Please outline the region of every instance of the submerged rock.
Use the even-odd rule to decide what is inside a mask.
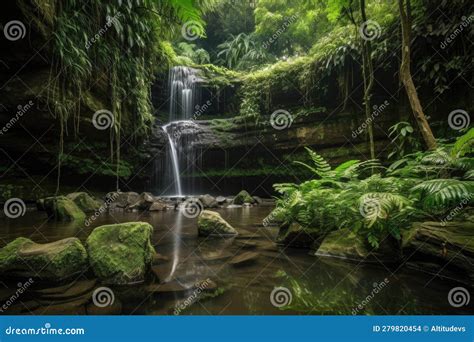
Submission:
[[[50,243],[42,244],[38,244],[26,238],[21,237],[16,239],[0,250],[0,274],[13,276],[30,277],[56,281],[64,279],[81,272],[87,269],[87,252],[78,238],[69,238]]]
[[[205,210],[199,215],[198,222],[198,236],[219,236],[224,237],[229,236],[233,236],[238,234],[236,230],[227,222],[223,219],[219,213],[211,211]]]
[[[311,248],[315,243],[321,239],[321,233],[317,231],[306,228],[297,223],[293,223],[289,226],[284,226],[280,228],[277,239],[277,243],[283,245],[291,247],[307,248]]]
[[[149,208],[149,211],[163,211],[167,210],[167,203],[162,201],[156,201],[152,203]]]
[[[87,213],[88,212],[93,212],[99,210],[102,205],[103,204],[99,201],[95,199],[85,192],[76,192],[74,193],[68,194],[67,197],[68,198],[74,202],[81,210]]]
[[[65,221],[84,220],[86,216],[84,212],[70,199],[64,196],[58,196],[56,197],[50,197],[40,200],[38,207],[42,207],[46,212],[49,219],[54,220],[61,221]]]
[[[234,198],[233,200],[233,204],[241,205],[245,203],[249,203],[250,204],[254,203],[254,198],[245,190],[243,190],[237,194]]]
[[[205,195],[201,196],[200,195],[199,199],[202,204],[203,204],[204,208],[214,208],[218,207],[218,203],[214,197],[208,194]]]
[[[414,223],[410,229],[402,235],[402,251],[407,260],[409,266],[413,267],[426,272],[463,280],[467,277],[472,282],[474,279],[474,269],[472,265],[474,264],[474,223],[470,222],[449,222],[444,224],[439,222],[424,222],[422,223]]]
[[[116,224],[102,226],[95,228],[86,241],[90,262],[93,270],[96,276],[105,283],[112,284],[127,284],[144,280],[145,274],[152,262],[155,251],[150,241],[153,228],[150,224],[142,222],[132,222],[128,223]]]
[[[370,245],[365,237],[356,234],[349,229],[339,229],[328,234],[317,249],[315,256],[327,256],[360,261],[377,263],[382,262],[390,263],[400,260],[400,254],[398,249],[392,238],[388,237],[382,241],[380,247],[376,249]]]
[[[237,267],[238,266],[242,266],[250,264],[256,262],[257,258],[258,258],[259,254],[255,252],[246,252],[236,256],[229,261],[229,265],[230,264]]]

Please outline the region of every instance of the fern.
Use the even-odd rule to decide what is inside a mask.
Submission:
[[[414,187],[413,192],[420,192],[423,205],[426,209],[432,208],[438,212],[441,208],[450,208],[454,205],[461,203],[467,200],[470,204],[474,188],[474,181],[465,181],[454,179],[435,179],[433,180],[426,181]]]
[[[472,154],[473,152],[474,136],[474,128],[471,128],[467,133],[462,136],[458,138],[451,151],[451,156],[457,158],[462,157],[467,154]]]

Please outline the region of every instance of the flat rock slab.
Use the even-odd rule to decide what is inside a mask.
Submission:
[[[93,290],[96,284],[96,280],[82,280],[76,282],[71,286],[62,292],[50,293],[42,293],[41,298],[42,299],[62,300],[67,299],[76,298],[80,296]]]
[[[228,259],[234,256],[232,253],[228,252],[222,252],[220,253],[210,253],[206,255],[202,256],[202,260],[206,261],[207,262],[219,261],[223,261]]]
[[[259,253],[253,252],[247,252],[236,256],[229,261],[229,265],[230,264],[237,267],[247,265],[256,262],[257,258],[259,257]]]

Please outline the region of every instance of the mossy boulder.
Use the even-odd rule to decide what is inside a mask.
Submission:
[[[220,214],[212,211],[205,210],[199,215],[198,222],[198,236],[209,236],[224,237],[233,236],[238,234],[236,230],[226,221],[222,218]]]
[[[247,203],[251,204],[255,202],[254,198],[246,191],[244,190],[242,190],[235,196],[233,200],[233,204],[241,205],[245,203]]]
[[[310,228],[304,227],[298,223],[293,223],[289,226],[284,226],[280,228],[279,233],[277,237],[277,243],[283,245],[291,247],[304,248],[308,248],[312,247],[315,243],[321,239],[321,234],[317,230]]]
[[[45,210],[47,214],[49,219],[54,220],[61,221],[65,221],[84,220],[86,216],[84,212],[70,199],[64,196],[58,196],[56,197],[50,197],[40,200],[41,206]]]
[[[445,223],[437,222],[432,222],[414,223],[410,229],[402,234],[402,249],[403,255],[408,266],[425,272],[453,278],[464,281],[470,278],[470,282],[474,281],[474,269],[472,265],[474,264],[474,223],[467,221],[465,222],[449,222]]]
[[[30,277],[56,281],[62,280],[79,273],[87,269],[87,252],[78,238],[69,238],[50,243],[40,244],[34,242],[27,238],[20,237],[11,242],[0,250],[0,274],[12,276]]]
[[[95,199],[85,192],[76,192],[67,195],[67,198],[71,199],[81,210],[87,213],[92,212],[99,210],[102,205],[103,204],[99,201]]]
[[[321,245],[313,247],[316,251],[315,255],[320,256],[325,256],[334,257],[351,260],[361,261],[371,263],[380,263],[378,262],[391,263],[400,260],[400,253],[393,238],[389,237],[385,238],[381,243],[379,248],[375,248],[370,245],[365,237],[357,234],[349,229],[339,229],[328,234],[322,241]]]
[[[95,274],[102,282],[110,284],[126,284],[143,281],[146,273],[152,262],[155,251],[151,243],[151,236],[154,228],[149,224],[142,222],[130,222],[128,223],[106,225],[95,228],[86,241],[86,245],[91,266]]]

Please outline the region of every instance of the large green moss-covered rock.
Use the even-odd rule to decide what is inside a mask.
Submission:
[[[64,196],[59,196],[55,197],[50,197],[40,200],[39,201],[38,208],[44,209],[50,219],[60,221],[65,221],[84,220],[86,216],[84,212],[70,199]]]
[[[358,261],[379,263],[380,262],[389,263],[398,261],[400,258],[400,254],[396,244],[390,236],[381,242],[380,247],[376,249],[371,246],[365,237],[356,234],[349,229],[339,229],[328,234],[323,240],[319,247],[315,248],[317,256],[329,256]]]
[[[127,223],[106,225],[95,228],[86,241],[86,245],[89,256],[90,263],[95,275],[105,283],[114,284],[127,284],[144,280],[146,272],[151,264],[155,252],[151,242],[151,237],[153,228],[150,224],[142,222],[131,222]]]
[[[305,248],[309,248],[313,246],[317,241],[321,239],[321,234],[316,230],[304,227],[297,223],[293,223],[289,226],[284,226],[280,228],[279,233],[277,237],[277,243],[283,245],[291,247]]]
[[[236,195],[233,201],[233,204],[236,204],[241,205],[245,203],[254,203],[255,200],[254,199],[247,191],[243,190]]]
[[[95,199],[85,192],[76,192],[67,195],[67,198],[71,199],[81,210],[87,213],[89,212],[93,212],[99,210],[102,205],[103,204],[99,201]]]
[[[87,267],[87,252],[78,238],[69,238],[50,243],[42,244],[38,244],[26,238],[21,238],[16,239],[1,249],[0,250],[0,274],[7,274],[10,276],[35,277],[51,280],[61,280],[84,271]]]
[[[216,212],[205,210],[199,215],[198,222],[198,232],[199,236],[218,236],[222,237],[233,236],[238,234],[236,230]]]
[[[465,222],[449,222],[445,223],[437,222],[432,222],[414,223],[410,229],[402,234],[402,251],[408,266],[427,272],[461,280],[469,279],[474,282],[474,223],[467,221]]]

